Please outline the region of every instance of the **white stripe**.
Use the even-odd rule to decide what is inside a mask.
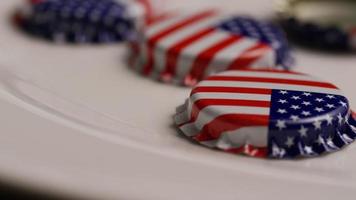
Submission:
[[[183,133],[190,137],[195,135],[199,133],[200,131],[205,125],[221,115],[236,114],[247,114],[264,115],[268,115],[269,113],[269,108],[258,107],[236,106],[208,106],[199,112],[197,119],[192,123],[187,124],[180,127]]]
[[[210,147],[216,147],[220,149],[227,150],[234,148],[239,148],[247,144],[260,148],[267,147],[268,143],[268,127],[266,126],[257,126],[253,127],[243,127],[236,130],[229,131],[225,132],[223,132],[217,140],[215,140],[200,142],[203,144]]]
[[[210,17],[204,19],[189,25],[171,34],[159,41],[160,42],[158,43],[166,48],[168,48],[185,39],[197,33],[198,32],[210,27],[213,28],[214,25],[221,20],[221,17],[214,16],[210,16]]]
[[[274,50],[270,48],[264,48],[259,51],[260,57],[255,60],[250,66],[250,69],[269,68],[271,68],[275,66],[276,64],[276,54]]]
[[[322,93],[340,95],[343,93],[338,89],[325,88],[321,87],[313,86],[293,85],[274,83],[249,82],[239,81],[204,81],[200,83],[199,83],[198,87],[238,87],[255,88],[272,89],[287,90],[302,91],[309,92]]]
[[[270,78],[290,79],[293,80],[297,80],[316,81],[321,81],[316,78],[312,76],[300,74],[283,73],[279,72],[264,72],[254,71],[234,70],[228,70],[230,71],[225,71],[218,74],[220,76],[231,76],[250,77]]]
[[[196,93],[189,99],[191,100],[188,105],[187,110],[188,113],[191,113],[192,111],[193,106],[196,101],[206,99],[217,99],[236,100],[246,100],[265,101],[270,101],[271,97],[271,95],[269,94],[252,94],[234,93]],[[189,117],[188,122],[190,119],[190,114]]]
[[[244,100],[252,100],[269,101],[271,95],[267,94],[257,94],[239,93],[221,93],[215,92],[217,93],[211,92],[202,92],[200,93],[196,93],[191,96],[190,99],[194,102],[198,100],[205,99],[225,99]]]
[[[150,38],[155,35],[178,24],[182,22],[190,19],[196,16],[205,12],[207,11],[197,11],[199,12],[185,13],[178,16],[174,16],[165,20],[160,22],[161,23],[156,23],[148,27],[146,33],[147,31],[146,36],[148,38]]]
[[[188,104],[189,100],[187,99],[184,104],[177,107],[176,108],[176,113],[180,113],[185,111]]]
[[[162,72],[164,68],[166,63],[167,51],[168,50],[176,44],[196,33],[206,28],[211,27],[217,22],[222,19],[221,18],[221,17],[212,16],[183,28],[183,29],[180,30],[175,32],[160,40],[155,47],[154,51],[155,61],[155,66],[159,72]]]
[[[143,60],[142,55],[143,57],[142,52],[143,51],[141,46],[142,46],[141,44],[137,44],[138,46],[138,52],[136,52],[135,53],[134,48],[130,47],[130,51],[129,56],[134,59],[133,60],[132,66],[130,66],[134,71],[138,71],[138,73],[142,65],[142,58]]]
[[[142,61],[139,55],[135,56],[135,57],[132,64],[134,65],[132,66],[131,66],[133,70],[139,72],[138,70],[139,70],[142,65],[142,62],[140,61]]]
[[[257,41],[246,37],[244,37],[225,48],[215,55],[214,59],[211,62],[208,66],[206,71],[204,72],[205,76],[203,77],[213,74],[226,70],[231,63],[232,62],[244,52],[251,47],[255,45],[256,45]]]
[[[158,76],[162,72],[164,68],[163,66],[165,65],[166,61],[166,49],[161,46],[155,46],[155,48],[151,51],[155,51],[153,53],[154,64],[153,69],[153,73],[157,74]]]
[[[186,76],[190,71],[195,60],[197,55],[208,48],[224,39],[225,39],[231,36],[229,33],[217,30],[216,31],[197,41],[186,48],[182,51],[178,58],[177,62],[176,74],[179,79],[180,79]]]
[[[148,51],[147,46],[143,43],[142,42],[139,46],[139,52],[138,61],[134,69],[139,72],[142,72],[143,68],[147,63],[148,59]]]
[[[270,101],[271,95],[267,94],[268,95],[260,94],[249,94],[229,93],[197,93],[192,96],[191,96],[190,100],[188,104],[185,108],[185,111],[177,114],[176,113],[175,120],[177,124],[181,124],[185,123],[190,120],[191,115],[187,114],[192,112],[192,108],[194,103],[199,100],[206,99],[223,99],[244,100],[253,100],[266,101]]]
[[[140,49],[137,53],[132,46],[127,47],[129,48],[128,57],[132,62],[131,64],[133,65],[129,66],[129,67],[133,69],[136,69],[136,65],[137,66],[140,59]]]
[[[147,27],[146,36],[147,38],[151,38],[154,34],[155,35],[160,32],[166,29],[171,26],[191,17],[191,15],[183,15],[181,16],[177,16],[171,17],[162,21],[158,23],[156,23]]]
[[[176,125],[178,125],[188,122],[190,119],[190,111],[189,113],[187,108],[185,111],[178,113],[174,116],[174,120]]]

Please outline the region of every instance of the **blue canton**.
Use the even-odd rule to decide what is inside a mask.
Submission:
[[[127,36],[129,36],[134,26],[130,18],[124,5],[112,0],[49,0],[33,5],[33,14],[27,22],[24,28],[35,35],[44,37],[53,40],[65,40],[71,42],[100,42],[121,41]]]
[[[338,150],[356,139],[356,130],[353,126],[355,123],[349,112],[349,107],[347,99],[343,96],[326,94],[295,91],[273,90],[271,100],[270,120],[268,138],[268,145],[270,157],[281,158],[291,158],[301,156],[306,157],[319,155],[326,152],[330,152]]]
[[[294,61],[291,56],[290,49],[284,33],[280,28],[270,23],[259,21],[249,17],[234,17],[225,21],[219,25],[219,28],[232,33],[242,35],[248,37],[253,38],[263,43],[269,44],[276,52],[276,61],[277,65],[279,65],[284,68],[289,68],[293,65]]]

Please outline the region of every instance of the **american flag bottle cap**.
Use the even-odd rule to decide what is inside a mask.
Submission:
[[[156,21],[148,25],[136,43],[133,58],[131,65],[138,72],[162,81],[176,83],[186,85],[193,85],[208,75],[231,69],[260,68],[260,66],[275,68],[283,68],[287,69],[291,67],[293,62],[288,44],[283,32],[276,25],[245,16],[236,16],[228,14],[223,14],[218,11],[212,10],[201,10],[193,12],[185,12],[177,14],[167,15]]]
[[[189,98],[184,105],[177,108],[177,113],[174,118],[176,124],[184,135],[207,147],[219,149],[228,152],[256,157],[281,158],[312,157],[339,150],[356,140],[356,123],[349,106],[348,100],[337,87],[330,83],[322,81],[308,75],[282,70],[230,70],[209,77],[194,87]]]
[[[150,0],[78,0],[43,0],[39,1],[31,1],[22,9],[16,13],[16,21],[21,28],[30,34],[51,40],[57,42],[86,43],[106,43],[127,40],[133,37],[138,29],[145,24],[146,12],[146,6],[150,4]],[[144,7],[143,2],[146,2]]]

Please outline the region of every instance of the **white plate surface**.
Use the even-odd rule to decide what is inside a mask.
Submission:
[[[125,45],[75,47],[64,45],[54,45],[27,37],[9,25],[8,18],[13,8],[19,4],[20,0],[1,0],[0,5],[0,134],[0,179],[34,189],[88,198],[113,199],[267,199],[354,199],[356,192],[356,145],[352,145],[343,151],[319,158],[291,161],[276,161],[256,159],[227,154],[207,149],[191,143],[178,134],[172,123],[172,117],[176,106],[182,104],[189,93],[189,89],[161,84],[139,76],[128,69],[124,63]],[[296,49],[298,64],[297,70],[313,74],[337,84],[349,97],[354,109],[356,108],[355,76],[356,72],[356,56],[325,54],[300,49]],[[198,7],[211,5],[264,17],[271,14],[272,5],[270,1],[252,0],[241,1],[231,0],[214,1],[200,0],[188,1],[172,0],[171,4],[180,7]]]

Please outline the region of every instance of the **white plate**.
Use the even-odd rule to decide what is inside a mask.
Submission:
[[[276,161],[256,159],[222,153],[204,148],[189,142],[178,134],[172,123],[172,117],[176,106],[184,102],[189,93],[189,89],[161,84],[139,76],[128,69],[122,58],[125,53],[125,47],[119,45],[78,47],[62,45],[58,46],[30,38],[20,33],[9,25],[8,16],[19,1],[9,0],[0,2],[0,111],[0,179],[9,181],[34,189],[89,198],[154,199],[309,199],[353,199],[356,194],[356,145],[352,145],[341,152],[318,158],[292,161]],[[329,55],[297,49],[298,70],[311,73],[334,82],[343,89],[355,106],[356,95],[354,91],[356,68],[356,57],[351,55]],[[217,6],[244,11],[260,16],[268,15],[271,8],[270,1],[249,0],[245,1],[224,0],[208,2]],[[208,4],[206,0],[195,1],[193,3],[197,6]],[[191,4],[181,4],[183,8]]]

